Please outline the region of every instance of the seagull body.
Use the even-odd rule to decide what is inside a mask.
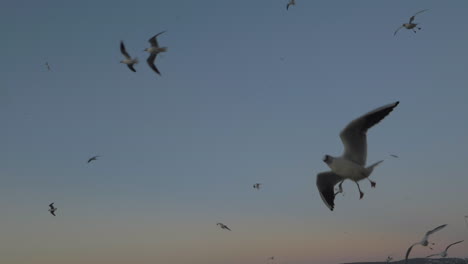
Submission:
[[[90,163],[92,161],[96,161],[98,157],[101,157],[97,155],[98,156],[94,156],[88,159],[87,163]]]
[[[225,229],[231,231],[231,229],[222,223],[217,223],[217,225],[219,225],[221,229]]]
[[[295,0],[290,0],[288,4],[287,5],[287,11],[291,5],[295,5],[295,3],[296,5]]]
[[[429,9],[425,9],[425,10],[420,11],[416,13],[412,16],[410,18],[409,23],[405,23],[397,29],[394,33],[395,36],[401,28],[405,28],[409,30],[413,30],[414,33],[416,33],[416,32],[415,28],[419,30],[421,30],[421,28],[416,26],[419,24],[417,23],[413,23],[414,20],[416,15],[423,12],[427,11]]]
[[[50,209],[48,210],[53,216],[57,216],[55,214],[55,211],[58,209],[54,207],[54,203],[50,203],[52,204],[49,204]]]
[[[131,57],[126,50],[123,41],[121,41],[120,44],[120,49],[121,53],[125,56],[125,59],[119,62],[126,64],[131,71],[136,72],[136,71],[133,66],[133,65],[138,63],[138,59],[136,58],[131,58]]]
[[[448,253],[447,254],[448,249],[452,246],[463,242],[464,240],[460,241],[459,241],[451,244],[447,246],[445,250],[444,251],[440,253],[427,256],[426,258],[429,258],[434,256],[438,256],[438,255],[442,257],[443,258],[447,257]]]
[[[412,249],[415,245],[420,245],[425,247],[429,245],[430,243],[428,239],[429,239],[429,236],[436,232],[441,230],[442,229],[448,225],[446,224],[434,228],[433,230],[428,231],[420,242],[415,243],[409,247],[406,253],[405,260],[405,264],[406,264],[410,253]],[[431,245],[434,245],[434,243],[431,243]],[[431,249],[433,248],[428,247]]]
[[[161,75],[154,63],[155,60],[157,55],[162,52],[166,52],[167,51],[167,47],[160,47],[157,41],[157,37],[165,32],[166,31],[162,31],[151,38],[149,40],[151,47],[144,50],[150,53],[150,55],[147,59],[147,62],[151,69],[153,69],[157,74]]]
[[[253,188],[259,190],[261,185],[263,184],[260,183],[255,183],[253,186]]]
[[[349,179],[355,182],[360,193],[360,200],[364,194],[360,189],[359,181],[367,178],[370,182],[373,188],[377,184],[368,178],[373,171],[375,167],[384,161],[379,161],[365,168],[367,153],[367,143],[366,136],[367,130],[385,118],[400,102],[396,102],[378,108],[352,121],[341,131],[340,136],[344,146],[344,154],[340,157],[333,157],[326,154],[323,160],[329,167],[331,171],[318,173],[317,178],[316,185],[325,204],[330,210],[334,210],[334,200],[336,193],[334,193],[334,186],[339,183],[339,192],[343,192],[341,186],[344,180]]]

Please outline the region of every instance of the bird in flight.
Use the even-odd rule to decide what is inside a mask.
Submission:
[[[47,61],[45,64],[45,65],[48,71],[51,71],[51,67],[50,66]]]
[[[222,223],[217,223],[217,225],[219,225],[221,229],[225,229],[231,231],[231,229]]]
[[[263,184],[260,183],[255,183],[253,186],[253,188],[259,190],[261,185]]]
[[[416,15],[426,11],[429,9],[425,9],[425,10],[420,11],[416,13],[410,18],[409,23],[405,23],[400,26],[394,33],[395,36],[399,30],[403,28],[405,28],[409,30],[413,30],[414,33],[416,33],[416,29],[421,30],[421,27],[417,27],[418,23],[413,23],[414,20]]]
[[[429,246],[429,244],[433,245],[435,244],[428,241],[430,235],[431,235],[447,226],[447,224],[445,224],[440,226],[439,226],[427,232],[423,238],[420,242],[415,243],[409,247],[406,253],[405,260],[405,264],[406,264],[410,253],[412,249],[415,245],[420,245],[426,247],[428,245],[431,250],[433,249]]]
[[[295,3],[296,5],[295,0],[289,0],[288,4],[287,5],[287,11],[291,5],[295,5]]]
[[[50,209],[48,210],[53,216],[57,216],[55,214],[55,211],[58,209],[54,207],[54,203],[50,203],[52,204],[49,204]]]
[[[399,158],[399,156],[392,154],[390,154],[390,156],[395,158]]]
[[[94,156],[88,159],[87,163],[90,163],[92,161],[96,161],[98,158],[99,157],[101,156],[97,155],[95,156]]]
[[[334,210],[334,200],[336,193],[334,193],[334,186],[339,183],[340,192],[342,192],[341,185],[345,179],[349,179],[355,182],[358,188],[361,200],[364,194],[361,190],[358,181],[368,179],[371,184],[371,187],[375,187],[376,183],[368,178],[371,174],[374,168],[384,161],[379,161],[365,168],[367,153],[367,141],[366,136],[367,130],[375,125],[385,118],[399,103],[398,101],[393,103],[380,107],[350,122],[340,133],[340,137],[344,146],[344,152],[341,157],[333,157],[329,155],[325,155],[323,160],[329,167],[332,171],[322,172],[317,175],[316,184],[322,199],[325,204],[330,210]]]
[[[167,51],[167,47],[160,47],[157,41],[157,37],[167,31],[163,31],[150,38],[149,40],[151,47],[144,50],[150,53],[150,55],[147,59],[147,62],[151,69],[153,69],[157,74],[161,75],[159,70],[157,68],[154,63],[157,55],[162,52],[166,52]]]
[[[464,240],[460,241],[459,241],[451,244],[447,246],[445,250],[440,253],[437,254],[433,254],[426,257],[427,258],[429,258],[435,256],[439,256],[443,258],[447,257],[448,253],[447,254],[448,249],[452,246],[463,242]]]
[[[123,41],[121,41],[120,44],[120,49],[121,53],[125,56],[125,59],[119,62],[126,64],[131,71],[136,72],[136,71],[134,68],[134,64],[137,64],[139,59],[135,58],[133,60],[126,50]]]

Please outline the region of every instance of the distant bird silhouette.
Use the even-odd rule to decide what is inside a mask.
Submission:
[[[48,63],[47,61],[45,64],[45,66],[46,66],[48,71],[51,71],[51,68],[49,64]]]
[[[445,250],[440,253],[437,254],[433,254],[426,257],[427,258],[433,257],[434,256],[438,256],[438,255],[442,257],[443,258],[447,257],[448,253],[447,254],[448,249],[452,246],[463,242],[464,240],[460,241],[459,241],[451,244],[447,246]]]
[[[153,69],[157,74],[161,75],[160,72],[154,63],[157,55],[162,52],[166,52],[167,51],[167,47],[160,47],[157,41],[157,37],[167,31],[163,31],[150,38],[149,40],[151,47],[144,50],[150,53],[150,56],[147,58],[147,62],[151,69]]]
[[[289,0],[289,3],[287,5],[287,11],[291,5],[295,5],[295,3],[296,5],[295,0]]]
[[[390,154],[390,156],[395,158],[399,158],[399,156],[392,154]]]
[[[468,229],[468,215],[466,216],[464,216],[464,219],[467,227]]]
[[[134,68],[134,64],[137,64],[139,59],[135,58],[133,60],[126,50],[123,41],[121,41],[120,44],[120,49],[121,53],[125,56],[125,59],[119,62],[126,64],[131,71],[136,72],[136,71]]]
[[[98,157],[101,157],[97,155],[95,156],[94,156],[88,159],[87,163],[90,163],[92,161],[96,161]]]
[[[394,33],[395,36],[401,28],[405,28],[409,30],[411,29],[415,34],[416,32],[415,28],[419,30],[421,30],[421,27],[417,27],[418,24],[417,23],[413,23],[414,20],[416,15],[426,11],[429,9],[425,9],[425,10],[420,11],[416,13],[410,18],[409,23],[405,23],[397,29]]]
[[[261,185],[263,184],[260,183],[255,183],[253,186],[253,188],[259,190]]]
[[[219,225],[221,229],[225,229],[231,231],[231,229],[222,223],[217,223],[217,225]]]
[[[267,259],[269,260],[274,260],[274,258],[276,257],[272,256]]]
[[[435,228],[432,230],[428,231],[420,242],[415,243],[409,247],[406,253],[405,260],[405,264],[407,263],[409,255],[412,249],[415,245],[420,245],[425,247],[429,245],[430,243],[428,240],[430,235],[431,235],[447,226],[447,224],[445,224]],[[431,243],[431,245],[434,245],[434,243]],[[429,248],[432,250],[432,249],[430,246]]]
[[[54,203],[50,203],[52,204],[49,204],[50,209],[48,210],[53,216],[57,216],[55,214],[55,211],[58,209],[54,207]]]

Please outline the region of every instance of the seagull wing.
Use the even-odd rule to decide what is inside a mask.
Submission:
[[[434,229],[427,232],[425,236],[427,238],[434,233],[441,230],[442,229],[448,225],[446,224],[439,226],[435,228]]]
[[[224,228],[230,231],[232,231],[229,227],[225,226],[224,227]]]
[[[152,54],[148,57],[147,62],[151,69],[153,69],[157,74],[161,75],[159,71],[155,65],[154,62],[156,58],[157,55],[156,54]]]
[[[409,23],[411,24],[414,20],[416,15],[429,10],[430,9],[424,9],[426,10],[422,10],[416,13],[410,18]]]
[[[343,180],[344,179],[340,176],[330,171],[326,172],[322,172],[318,174],[317,175],[316,184],[318,189],[320,193],[320,195],[323,201],[328,208],[333,211],[334,207],[334,200],[335,196],[334,191],[334,186],[339,182]]]
[[[163,31],[150,38],[149,41],[151,45],[151,46],[155,47],[159,47],[158,43],[156,38],[160,35],[164,33],[165,32],[167,31]]]
[[[394,33],[394,37],[400,29],[404,27],[405,26],[401,26],[398,28],[397,29]]]
[[[48,206],[52,209],[54,209],[54,203],[52,203]]]
[[[120,50],[123,55],[128,59],[130,60],[131,58],[129,54],[127,52],[125,48],[125,46],[122,40],[120,43]]]
[[[360,165],[364,166],[366,162],[367,152],[367,145],[366,134],[368,129],[372,127],[378,123],[388,115],[399,104],[398,100],[397,102],[386,105],[378,108],[354,120],[345,127],[340,134],[340,137],[343,143],[344,147],[344,157],[357,163]]]
[[[451,244],[446,247],[445,251],[446,251],[452,246],[456,244],[458,244],[464,242],[464,240],[460,241],[459,241]]]
[[[419,244],[421,243],[416,243],[412,245],[411,245],[408,249],[406,253],[405,260],[405,264],[406,264],[410,253],[412,249],[415,245]]]
[[[55,214],[55,209],[54,211],[50,211],[50,212],[53,216],[57,216]]]
[[[133,66],[134,65],[128,64],[127,65],[128,67],[131,71],[136,72],[136,71]]]
[[[292,4],[288,3],[287,6],[287,10],[288,10],[290,5]]]
[[[440,255],[440,253],[438,254],[433,254],[426,257],[426,258],[430,258],[431,257]]]

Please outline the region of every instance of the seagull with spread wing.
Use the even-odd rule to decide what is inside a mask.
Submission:
[[[97,155],[95,156],[94,156],[88,159],[87,163],[90,163],[92,161],[96,161],[98,158],[99,157],[101,156]]]
[[[136,58],[133,59],[128,53],[126,50],[125,46],[123,42],[122,40],[120,43],[120,49],[121,53],[125,56],[125,59],[119,62],[126,64],[131,71],[136,72],[136,71],[133,66],[133,65],[138,63],[138,59]]]
[[[260,183],[255,183],[253,186],[253,188],[259,190],[261,185],[263,184]]]
[[[393,103],[380,107],[350,122],[340,133],[340,137],[344,146],[344,154],[340,157],[333,157],[329,155],[325,155],[323,160],[329,167],[332,171],[322,172],[317,175],[316,184],[322,199],[325,204],[330,210],[334,210],[334,199],[337,193],[334,193],[334,186],[339,183],[340,192],[342,192],[341,184],[344,180],[349,179],[355,182],[358,188],[361,200],[364,194],[361,190],[358,182],[364,179],[368,179],[374,189],[376,183],[367,178],[371,175],[374,168],[384,161],[379,161],[365,168],[367,156],[367,141],[366,136],[367,130],[377,124],[389,114],[399,103],[398,101]]]
[[[409,247],[406,253],[405,260],[405,264],[406,264],[410,253],[412,249],[415,245],[420,245],[425,247],[429,245],[430,243],[428,240],[430,235],[431,235],[447,226],[447,224],[445,224],[435,228],[432,230],[428,231],[420,242],[415,243]],[[434,243],[431,243],[431,245],[434,245]],[[432,249],[430,246],[429,248],[432,250]]]
[[[414,20],[416,15],[426,11],[429,9],[425,9],[425,10],[420,11],[416,13],[410,18],[409,23],[405,23],[400,26],[394,33],[395,36],[399,30],[403,28],[405,28],[409,30],[413,30],[414,33],[416,33],[416,29],[421,30],[421,27],[417,27],[418,23],[413,23]]]
[[[55,211],[58,209],[54,207],[54,203],[50,203],[52,204],[49,204],[50,209],[48,210],[53,216],[57,216],[55,214]]]
[[[162,52],[166,52],[167,51],[167,47],[160,47],[157,41],[157,37],[167,31],[163,31],[150,38],[149,40],[151,47],[144,50],[150,53],[150,55],[147,60],[147,62],[151,69],[153,69],[157,74],[161,75],[160,72],[154,63],[157,55]]]
[[[445,250],[442,252],[437,254],[433,254],[426,257],[427,258],[429,258],[435,256],[439,256],[443,258],[447,257],[448,253],[447,254],[448,249],[452,246],[463,242],[464,240],[460,241],[459,241],[451,244],[447,246]]]
[[[222,223],[217,223],[218,227],[219,225],[221,229],[225,229],[231,231],[231,229],[227,226]]]

